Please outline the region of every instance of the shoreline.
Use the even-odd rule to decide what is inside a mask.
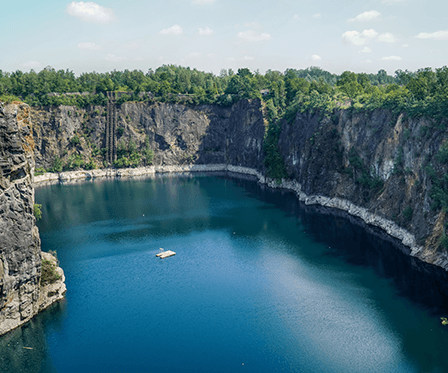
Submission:
[[[393,238],[397,239],[410,250],[409,255],[417,258],[426,263],[436,265],[448,272],[448,255],[441,256],[433,263],[428,263],[419,255],[422,251],[423,247],[417,245],[415,237],[405,229],[400,227],[394,222],[381,217],[370,212],[365,208],[356,205],[349,201],[335,197],[332,198],[320,195],[308,195],[303,192],[300,183],[296,180],[291,180],[283,179],[279,182],[273,179],[266,177],[261,173],[255,169],[246,167],[221,164],[212,164],[208,165],[153,166],[125,169],[111,169],[113,168],[84,171],[72,171],[57,173],[46,173],[42,175],[35,176],[33,182],[34,186],[48,182],[65,182],[78,179],[115,178],[140,176],[160,173],[227,172],[248,175],[256,177],[258,183],[266,185],[271,188],[288,190],[294,192],[298,199],[306,205],[317,205],[332,209],[344,211],[351,216],[358,217],[368,225],[382,229],[387,234]]]

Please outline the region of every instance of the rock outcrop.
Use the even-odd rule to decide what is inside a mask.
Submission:
[[[27,286],[23,292],[29,295],[31,303],[23,302],[24,311],[24,319],[40,307],[26,306],[39,299],[38,293],[40,253],[37,233],[30,208],[32,204],[31,177],[33,166],[31,156],[33,151],[37,167],[47,169],[55,165],[55,160],[60,159],[62,164],[67,164],[76,159],[96,165],[98,169],[82,170],[37,176],[36,181],[62,181],[83,178],[135,176],[154,172],[227,171],[255,175],[260,183],[291,190],[307,205],[319,205],[328,210],[341,211],[360,219],[372,229],[379,229],[401,244],[402,252],[448,271],[448,255],[440,240],[446,233],[446,218],[443,209],[432,207],[433,180],[428,174],[429,165],[439,176],[447,173],[447,165],[437,161],[440,150],[444,146],[447,136],[444,126],[426,118],[413,119],[384,110],[360,113],[350,109],[335,110],[329,117],[321,113],[299,112],[291,122],[282,121],[279,143],[279,153],[284,160],[289,179],[280,181],[270,180],[265,175],[263,147],[266,129],[261,102],[257,100],[243,100],[229,107],[203,105],[194,107],[167,103],[127,103],[117,106],[116,138],[119,150],[132,147],[141,155],[150,148],[153,152],[152,166],[114,170],[104,163],[106,122],[108,115],[105,107],[93,106],[86,109],[64,106],[40,109],[14,105],[3,110],[2,125],[12,139],[1,139],[2,153],[7,155],[0,160],[2,168],[2,197],[0,211],[5,222],[19,215],[23,226],[12,235],[8,233],[5,244],[31,248],[29,254],[19,254],[21,249],[17,247],[15,259],[8,262],[9,266],[22,259],[24,275],[18,275]],[[20,122],[15,133],[12,128],[15,118]],[[33,127],[24,124],[29,113]],[[6,305],[8,291],[2,290]],[[24,139],[14,143],[11,136]],[[24,151],[18,151],[20,142],[24,144]],[[20,198],[26,202],[9,202]]]
[[[332,117],[326,118],[318,114],[298,113],[293,123],[283,123],[279,144],[280,151],[285,161],[287,170],[292,179],[299,182],[303,193],[321,197],[314,203],[348,211],[352,215],[359,216],[368,224],[380,227],[393,236],[398,238],[411,249],[410,253],[428,263],[434,264],[448,270],[448,255],[440,240],[444,233],[445,215],[443,209],[432,207],[433,201],[431,195],[433,184],[428,174],[427,168],[430,164],[440,175],[447,174],[446,166],[437,161],[439,151],[447,138],[446,131],[428,118],[411,119],[402,114],[396,115],[386,110],[377,110],[370,112],[353,113],[349,110],[339,110],[334,113]]]
[[[204,105],[192,107],[177,104],[159,103],[152,104],[144,103],[126,103],[119,106],[117,112],[117,145],[126,147],[131,140],[142,154],[147,146],[154,151],[154,165],[216,164],[223,163],[262,169],[263,159],[262,145],[265,131],[259,100],[249,101],[243,100],[230,107],[226,108],[213,105]],[[55,157],[59,157],[64,164],[72,157],[80,154],[85,161],[92,159],[99,168],[103,168],[105,147],[106,107],[93,106],[86,109],[64,106],[54,108],[31,109],[31,117],[33,124],[33,137],[36,143],[35,152],[36,167],[48,169],[53,166]]]
[[[12,104],[4,106],[0,104],[0,335],[28,321],[41,310],[51,304],[57,297],[45,301],[45,305],[40,302],[42,289],[41,284],[41,268],[42,260],[38,229],[35,224],[33,179],[34,165],[33,153],[35,144],[32,135],[32,126],[30,120],[30,108],[24,104]],[[60,281],[56,286],[63,292],[63,285]]]
[[[349,109],[340,109],[328,117],[321,113],[299,112],[291,123],[283,122],[279,142],[279,150],[291,179],[282,183],[270,183],[275,187],[282,186],[294,190],[305,203],[322,205],[346,211],[350,214],[361,217],[365,222],[381,228],[407,245],[411,254],[426,262],[448,269],[448,258],[446,250],[439,242],[445,231],[445,214],[439,209],[431,208],[431,181],[424,168],[436,158],[447,134],[428,118],[413,119],[384,110],[357,113]],[[50,178],[97,177],[101,174],[118,175],[159,172],[169,166],[210,165],[226,165],[220,168],[239,167],[259,175],[260,182],[264,182],[263,147],[265,127],[260,100],[243,100],[228,108],[211,105],[192,107],[177,104],[159,103],[126,103],[117,107],[117,143],[124,147],[132,141],[141,153],[146,146],[153,150],[156,170],[148,169],[138,171],[94,170],[70,175],[44,176]],[[87,110],[63,106],[56,108],[33,110],[35,153],[37,165],[48,169],[57,155],[65,162],[76,155],[102,164],[103,158],[99,150],[105,146],[104,137],[106,115],[104,107],[91,107]],[[437,165],[439,174],[447,173],[446,166]],[[71,141],[75,135],[80,142]]]

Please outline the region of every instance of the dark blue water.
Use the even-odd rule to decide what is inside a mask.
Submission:
[[[72,185],[41,186],[36,192],[36,202],[42,204],[43,218],[39,223],[43,250],[55,250],[66,275],[67,292],[66,299],[38,316],[30,323],[0,338],[0,371],[5,372],[381,372],[447,372],[448,329],[441,325],[435,306],[416,302],[420,298],[406,295],[380,254],[357,255],[372,243],[357,239],[356,255],[337,245],[343,241],[328,224],[315,228],[324,218],[303,212],[290,196],[260,190],[256,183],[214,176],[181,177],[150,178],[137,180],[103,180]],[[160,248],[175,250],[176,256],[162,260],[155,257]],[[330,242],[321,242],[327,228]]]

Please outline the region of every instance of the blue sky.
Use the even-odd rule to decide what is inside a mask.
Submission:
[[[424,67],[440,67],[448,64],[448,1],[434,0],[341,0],[174,0],[154,1],[132,0],[100,0],[93,2],[50,0],[42,2],[26,0],[2,3],[0,69],[4,71],[39,71],[48,65],[58,69],[69,69],[78,74],[91,71],[103,72],[112,70],[135,69],[146,71],[165,64],[188,66],[217,74],[223,69],[244,67],[264,73],[267,69],[283,71],[289,68],[302,68],[317,66],[335,73],[340,73],[346,70],[371,73],[383,68],[391,74],[397,69],[415,70]]]

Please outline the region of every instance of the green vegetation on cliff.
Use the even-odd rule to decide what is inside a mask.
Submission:
[[[316,114],[317,118],[334,120],[341,109],[347,110],[350,115],[360,112],[367,115],[377,109],[386,109],[394,115],[404,114],[403,118],[417,118],[424,117],[429,119],[420,129],[420,138],[428,138],[439,131],[446,132],[448,120],[448,70],[446,66],[437,69],[425,68],[413,72],[397,70],[392,77],[382,70],[375,74],[357,73],[346,71],[339,75],[314,67],[300,70],[288,69],[284,72],[269,70],[264,74],[244,68],[223,70],[217,75],[179,66],[166,65],[144,72],[137,70],[114,71],[107,73],[84,73],[77,77],[70,71],[45,69],[37,73],[33,71],[26,73],[18,71],[10,73],[0,72],[0,100],[9,102],[22,100],[34,106],[69,105],[84,107],[92,105],[106,105],[108,91],[122,92],[117,98],[117,105],[130,101],[182,103],[186,105],[213,104],[221,106],[229,106],[242,99],[262,99],[267,124],[264,141],[264,164],[268,176],[277,179],[287,177],[287,170],[279,150],[278,141],[284,123],[293,123],[298,113]],[[107,150],[96,140],[96,145],[90,136],[91,129],[85,124],[95,116],[84,113],[83,131],[73,135],[70,140],[70,146],[77,149],[77,153],[56,155],[50,169],[57,172],[79,168],[91,169],[102,163]],[[422,167],[429,181],[431,202],[434,210],[448,209],[448,181],[446,174],[448,159],[448,146],[443,144],[436,156],[426,162]],[[127,129],[128,117],[119,124],[117,131],[117,159],[113,165],[117,167],[133,167],[153,164],[154,153],[147,142],[133,143]],[[359,186],[365,201],[381,192],[383,185],[380,177],[363,163],[361,155],[354,151],[349,153],[349,166],[344,169]],[[397,154],[394,164],[394,176],[403,179],[411,172],[405,168],[402,151]],[[401,212],[403,219],[409,222],[414,212],[408,209]],[[84,148],[90,148],[91,152],[85,158],[80,155]],[[310,136],[311,146],[317,147],[316,135]],[[76,110],[67,113],[76,117]],[[96,115],[100,115],[99,111],[95,108]],[[107,116],[104,110],[101,115]]]
[[[153,100],[193,104],[213,103],[227,107],[239,99],[261,98],[261,91],[274,100],[275,105],[284,106],[295,100],[297,93],[306,95],[315,91],[321,94],[329,94],[340,77],[316,67],[299,70],[289,68],[285,73],[269,70],[263,75],[258,72],[252,72],[246,68],[242,68],[235,72],[231,69],[221,71],[219,76],[194,69],[171,65],[165,65],[154,70],[150,69],[147,73],[137,70],[114,71],[107,73],[83,73],[77,78],[72,71],[46,68],[38,73],[32,70],[26,73],[19,71],[9,73],[0,71],[0,94],[13,95],[20,97],[29,104],[35,106],[70,105],[81,107],[92,105],[105,105],[107,100],[105,93],[109,91],[130,92],[117,99],[119,104],[129,101],[149,101]],[[393,83],[395,79],[382,70],[377,74],[360,74],[373,85]]]
[[[83,73],[77,78],[72,71],[56,70],[47,68],[37,73],[32,70],[26,73],[19,71],[9,73],[0,71],[0,94],[3,101],[22,100],[34,106],[69,105],[84,107],[91,105],[105,105],[107,101],[105,93],[109,91],[129,92],[118,99],[119,104],[129,101],[148,101],[179,102],[192,105],[210,103],[227,106],[241,99],[261,98],[272,99],[275,106],[291,114],[298,110],[322,110],[327,114],[337,107],[349,107],[355,110],[372,110],[378,108],[384,108],[399,112],[407,112],[410,117],[425,116],[439,119],[448,115],[448,68],[444,67],[436,69],[424,68],[414,72],[396,70],[394,77],[381,70],[376,74],[357,73],[345,71],[340,76],[315,67],[300,70],[288,69],[284,72],[268,70],[264,75],[242,67],[236,71],[223,69],[219,76],[194,69],[171,65],[164,65],[154,70],[150,69],[147,73],[137,70],[114,71],[107,73]]]
[[[50,251],[50,254],[55,258],[52,260],[50,260],[42,258],[42,265],[41,284],[44,285],[51,284],[61,279],[61,275],[57,272],[57,268],[59,264],[57,257],[56,251]]]

